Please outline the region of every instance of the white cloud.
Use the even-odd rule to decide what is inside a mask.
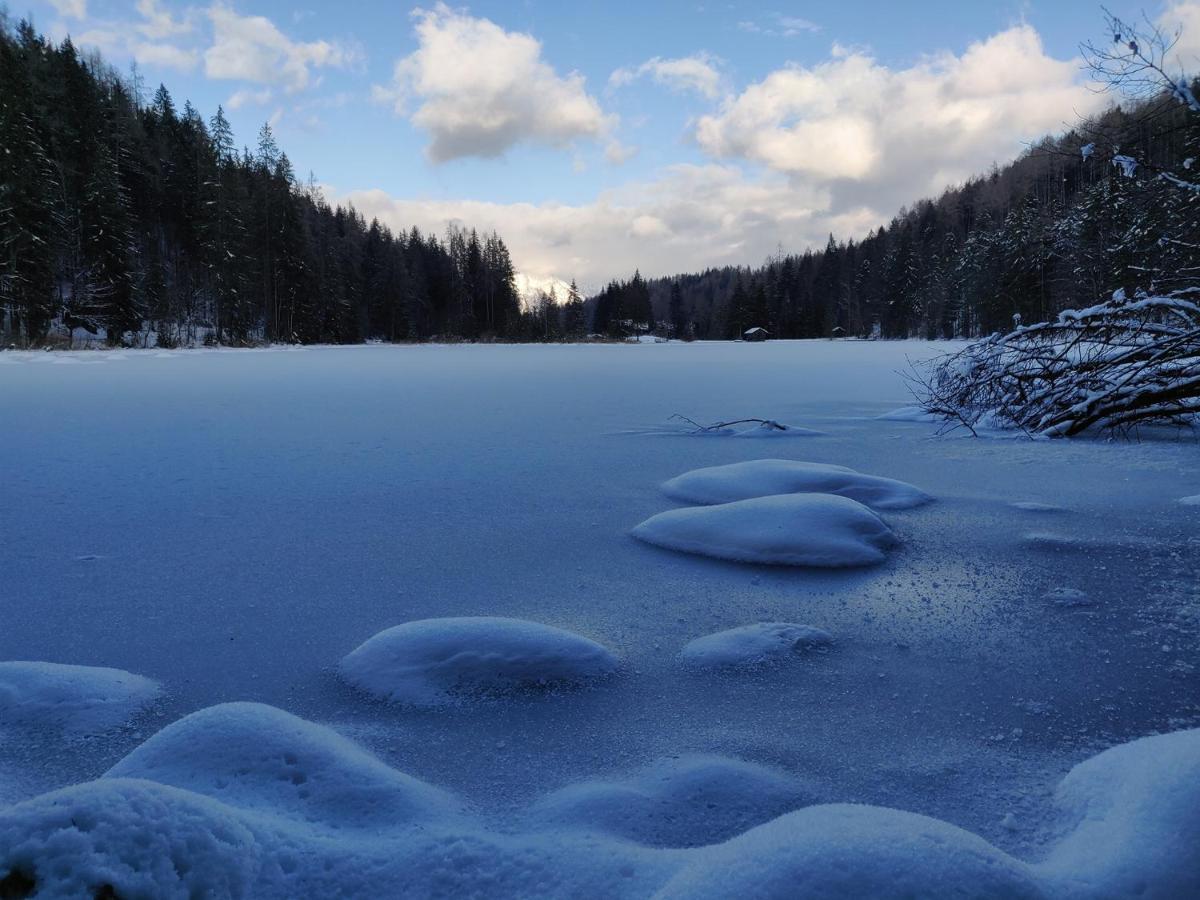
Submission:
[[[750,33],[789,38],[804,34],[813,34],[818,33],[822,30],[820,26],[809,20],[800,17],[776,14],[764,23],[756,20],[744,20],[737,23],[739,30]]]
[[[576,72],[562,77],[542,58],[542,44],[531,35],[506,31],[487,19],[475,18],[439,3],[433,10],[415,10],[418,50],[396,62],[392,85],[373,87],[374,99],[392,104],[399,114],[405,114],[410,101],[417,104],[409,119],[431,135],[428,156],[437,163],[463,157],[497,157],[522,140],[564,147],[579,138],[599,138],[608,133],[615,122],[586,91],[583,77]]]
[[[1172,2],[1165,10],[1156,22],[1169,37],[1179,30],[1180,34],[1179,40],[1173,50],[1172,63],[1195,75],[1200,69],[1200,3],[1193,0],[1184,0],[1184,2]]]
[[[136,42],[131,46],[130,51],[139,64],[175,69],[181,71],[190,71],[196,68],[199,61],[199,55],[195,50],[187,49],[164,43]]]
[[[242,89],[234,92],[225,103],[226,107],[231,110],[237,110],[248,105],[265,106],[274,98],[274,91],[269,88],[260,90]]]
[[[87,0],[48,0],[51,6],[61,15],[65,17],[81,20],[87,17]]]
[[[694,91],[709,99],[716,99],[721,93],[722,76],[717,67],[718,61],[707,54],[701,53],[692,56],[670,59],[655,57],[634,68],[621,68],[614,71],[609,78],[609,88],[623,87],[644,76],[650,76],[658,83],[677,91]]]
[[[511,249],[516,266],[533,279],[577,279],[584,290],[596,289],[611,277],[631,274],[636,267],[649,276],[704,269],[708,266],[762,261],[782,243],[793,250],[823,241],[830,228],[841,234],[858,233],[875,224],[879,215],[870,209],[833,213],[828,191],[795,184],[776,174],[749,179],[734,165],[678,165],[665,170],[658,178],[603,192],[593,202],[576,205],[399,199],[378,190],[348,191],[328,190],[331,200],[352,204],[369,219],[375,216],[397,229],[414,226],[440,235],[450,221],[499,232]]]
[[[828,61],[809,68],[793,66],[777,70],[725,103],[719,112],[699,119],[695,136],[702,149],[717,159],[744,159],[813,184],[842,183],[841,194],[862,197],[865,187],[882,193],[871,204],[887,208],[940,190],[948,184],[981,172],[993,161],[1006,161],[1021,150],[1024,142],[1061,129],[1078,114],[1094,110],[1105,101],[1080,83],[1079,64],[1047,57],[1037,32],[1023,24],[971,45],[960,57],[944,52],[903,70],[884,67],[863,51],[837,47]]]
[[[183,18],[177,18],[170,12],[162,8],[158,0],[138,0],[136,7],[143,20],[137,27],[138,31],[148,39],[157,41],[190,33],[194,30],[193,11],[189,9]]]
[[[207,9],[213,28],[213,43],[204,53],[205,73],[209,78],[248,81],[253,83],[279,85],[290,93],[309,87],[313,69],[325,67],[346,68],[361,62],[361,54],[357,49],[328,41],[298,42],[290,39],[265,17],[240,15],[229,6],[215,5]]]

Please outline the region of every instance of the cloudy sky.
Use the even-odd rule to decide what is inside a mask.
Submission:
[[[636,269],[655,276],[731,263],[758,264],[772,252],[823,244],[828,233],[855,238],[889,219],[900,206],[1011,157],[1032,139],[1060,130],[1105,101],[1085,85],[1077,52],[1080,40],[1103,38],[1100,6],[1091,0],[868,2],[565,2],[550,0],[419,6],[358,0],[294,5],[273,0],[224,0],[195,6],[178,0],[43,0],[14,0],[11,15],[30,15],[41,31],[99,49],[121,70],[136,62],[149,88],[165,82],[180,106],[188,98],[207,116],[223,103],[242,143],[252,144],[261,122],[270,121],[299,173],[312,172],[330,197],[399,228],[444,229],[449,220],[499,231],[530,280],[575,278],[588,290]],[[1110,0],[1112,12],[1185,27],[1181,59],[1200,60],[1200,0],[1135,3]]]

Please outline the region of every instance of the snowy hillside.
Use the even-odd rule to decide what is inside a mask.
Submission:
[[[0,614],[0,896],[260,896],[816,896],[1200,896],[1200,612],[1196,440],[1171,434],[1137,443],[974,439],[892,411],[912,404],[897,370],[940,349],[919,343],[784,342],[487,346],[481,345],[85,353],[0,353]],[[760,417],[819,432],[792,439],[739,440],[737,433],[695,434],[675,414],[705,423]]]

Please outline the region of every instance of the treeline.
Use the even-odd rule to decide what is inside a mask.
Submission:
[[[37,34],[29,23],[0,21],[0,336],[5,343],[36,344],[59,340],[82,329],[114,344],[242,344],[269,341],[350,343],[368,339],[417,340],[433,336],[468,339],[521,337],[539,324],[522,311],[509,252],[499,236],[452,229],[442,238],[415,230],[399,234],[348,209],[329,205],[312,186],[302,186],[266,124],[254,150],[236,150],[230,126],[220,107],[207,123],[189,102],[178,110],[165,86],[145,105],[133,87],[95,57],[84,58],[68,39],[56,46]]]
[[[1025,323],[1047,320],[1065,308],[1087,307],[1108,298],[1116,290],[1169,288],[1171,280],[1200,273],[1200,194],[1177,188],[1170,173],[1187,171],[1190,158],[1200,160],[1200,128],[1176,98],[1166,95],[1114,110],[1059,137],[1047,138],[1012,163],[900,212],[890,223],[859,242],[830,239],[823,250],[776,257],[760,268],[728,267],[647,282],[652,312],[609,315],[610,298],[629,289],[616,284],[589,301],[598,331],[653,329],[658,332],[712,339],[739,337],[746,329],[760,325],[779,337],[871,336],[943,338],[976,336],[1010,328],[1016,315]]]

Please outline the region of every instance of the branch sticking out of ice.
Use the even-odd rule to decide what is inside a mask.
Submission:
[[[25,726],[59,728],[72,733],[94,733],[118,726],[161,695],[161,685],[151,679],[119,669],[27,661],[0,662],[0,725],[15,724]]]
[[[782,622],[762,622],[743,626],[700,637],[687,644],[679,656],[684,663],[699,668],[734,668],[759,666],[778,662],[806,651],[827,649],[832,643],[832,637],[825,631],[805,625]]]
[[[904,482],[860,473],[844,466],[779,459],[762,459],[694,470],[667,481],[661,488],[670,497],[684,503],[716,504],[781,494],[818,493],[839,495],[878,509],[892,510],[912,508],[929,502],[934,498],[919,489]]]
[[[713,506],[671,510],[652,517],[634,528],[632,534],[645,542],[669,549],[748,563],[824,567],[853,567],[882,563],[888,549],[898,542],[888,526],[866,507],[852,499],[828,494],[794,494],[756,498]]]
[[[342,660],[338,670],[345,681],[379,698],[398,703],[421,706],[441,706],[481,696],[509,693],[516,690],[581,684],[616,672],[619,662],[612,652],[594,641],[566,630],[529,621],[495,617],[457,617],[414,621],[390,628],[372,637]]]

